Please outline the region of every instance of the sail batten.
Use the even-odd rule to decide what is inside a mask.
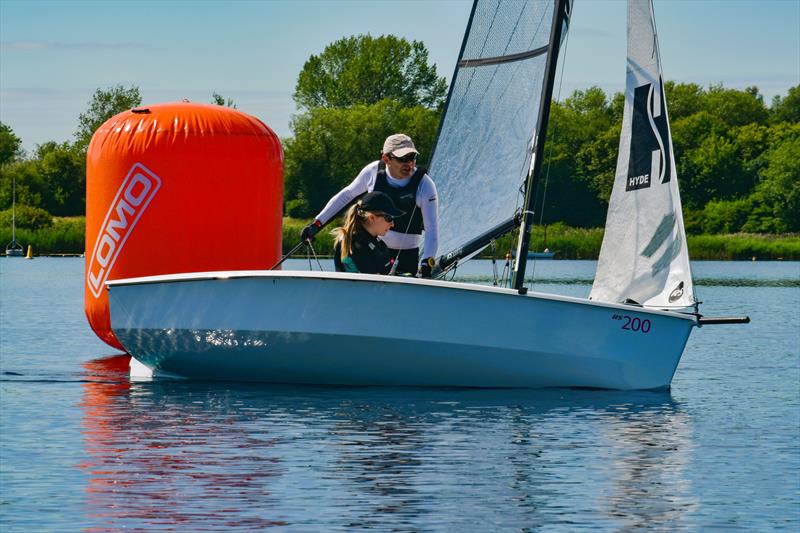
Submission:
[[[538,56],[547,52],[548,46],[544,46],[535,50],[513,54],[501,56],[478,59],[465,59],[458,62],[458,66],[463,68],[479,66],[483,66],[506,63],[527,59]]]
[[[628,57],[624,113],[615,181],[610,200],[605,232],[590,299],[613,302],[635,301],[646,306],[669,308],[692,307],[695,301],[670,129],[652,4],[652,0],[628,0]]]

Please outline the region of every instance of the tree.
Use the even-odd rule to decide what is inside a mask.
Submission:
[[[59,143],[51,141],[38,146],[32,158],[13,162],[0,167],[0,209],[10,207],[12,202],[12,184],[16,180],[16,204],[41,208],[56,216],[76,216],[85,214],[85,154],[69,142]]]
[[[730,126],[740,126],[752,123],[764,123],[768,117],[768,111],[763,101],[763,97],[759,93],[757,87],[749,87],[744,90],[726,89],[720,85],[710,86],[703,99],[703,108],[711,114],[718,117]]]
[[[51,141],[37,147],[38,168],[39,174],[47,185],[47,194],[43,198],[42,207],[52,214],[58,216],[76,216],[85,214],[85,190],[86,186],[85,153],[66,142],[60,144]]]
[[[231,108],[236,109],[237,107],[233,100],[229,98],[226,99],[221,95],[215,92],[212,95],[212,102],[210,103],[221,106],[226,106]]]
[[[21,155],[21,139],[14,134],[12,129],[7,125],[1,122],[0,123],[0,166],[13,161]]]
[[[142,100],[137,85],[126,88],[121,85],[117,85],[104,90],[97,88],[86,112],[80,114],[78,119],[79,125],[75,135],[75,145],[80,149],[85,151],[95,131],[108,119],[121,112],[141,105]]]
[[[754,195],[758,201],[764,205],[770,216],[776,220],[775,224],[764,229],[768,231],[791,232],[796,232],[800,231],[800,165],[800,124],[795,123],[781,128],[774,132],[774,140],[769,151],[764,154],[767,164],[761,175],[761,180],[756,187],[756,191]],[[745,228],[750,231],[754,230],[749,221]]]
[[[321,209],[330,197],[351,181],[366,164],[377,159],[386,136],[400,131],[411,135],[421,155],[420,165],[424,166],[431,152],[439,120],[439,113],[421,106],[407,108],[392,100],[384,100],[371,105],[356,105],[348,109],[315,108],[304,114],[294,118],[292,125],[295,137],[284,141],[285,153],[285,196],[296,205],[305,205],[305,216],[311,216]],[[302,212],[295,212],[293,216],[300,216]]]
[[[542,176],[535,206],[544,223],[560,221],[576,226],[595,226],[602,225],[615,169],[616,155],[619,139],[623,99],[620,94],[609,100],[601,88],[594,87],[576,91],[562,103],[552,103],[549,130]],[[545,201],[542,207],[545,185],[547,189]]]
[[[385,137],[395,132],[405,132],[413,137],[423,159],[430,155],[440,117],[439,110],[444,101],[447,87],[444,79],[437,76],[435,66],[428,66],[428,51],[421,42],[410,42],[391,35],[374,38],[368,35],[341,39],[331,44],[319,55],[311,55],[298,76],[294,99],[303,112],[292,120],[293,138],[285,140],[285,182],[286,212],[293,216],[310,216],[321,208],[330,197],[353,179],[365,164],[378,158]]]
[[[37,207],[41,206],[43,198],[48,195],[47,183],[42,179],[39,171],[38,162],[33,160],[20,160],[0,166],[0,209],[10,208],[13,200],[13,183],[16,182],[16,201],[18,205],[27,205]]]
[[[6,209],[0,212],[0,228],[12,227],[12,219],[18,229],[36,230],[52,226],[53,222],[52,215],[43,209],[24,205],[18,205],[13,209]]]
[[[787,96],[783,98],[776,96],[773,100],[771,112],[775,121],[794,123],[800,123],[800,85],[789,89]]]
[[[695,114],[703,109],[703,104],[704,90],[698,85],[693,83],[685,84],[677,84],[671,81],[664,82],[669,119],[672,121]]]
[[[301,69],[293,97],[299,108],[308,110],[319,107],[342,108],[360,104],[371,105],[386,99],[394,100],[406,107],[422,106],[430,109],[441,107],[448,89],[445,79],[437,75],[436,66],[428,66],[428,52],[423,43],[416,41],[410,42],[392,35],[386,35],[375,38],[368,35],[361,35],[341,39],[327,46],[320,55],[312,55]]]

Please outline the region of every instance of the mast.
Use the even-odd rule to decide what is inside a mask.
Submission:
[[[517,250],[512,281],[512,287],[521,293],[525,292],[523,288],[526,264],[532,225],[534,221],[534,214],[532,210],[534,201],[533,195],[538,183],[544,153],[544,149],[557,64],[564,24],[569,20],[571,0],[554,0],[555,2],[548,55],[546,63],[546,76],[542,89],[542,94],[537,125],[534,134],[531,165],[525,189],[525,196],[522,225]]]

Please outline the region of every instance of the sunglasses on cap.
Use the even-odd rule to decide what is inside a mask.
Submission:
[[[388,154],[389,159],[397,161],[401,163],[407,163],[416,161],[417,157],[417,153],[410,153],[402,157],[397,157],[391,154]]]

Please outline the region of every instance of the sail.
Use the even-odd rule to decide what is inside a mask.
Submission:
[[[517,210],[522,209],[524,184],[528,176],[544,80],[555,0],[530,0],[526,1],[476,0],[450,87],[448,101],[430,167],[430,173],[437,185],[440,207],[439,216],[440,254],[446,254],[459,248],[471,239],[512,218]]]
[[[657,36],[651,0],[628,0],[628,57],[624,113],[615,181],[609,205],[604,237],[590,299],[611,302],[621,302],[629,299],[646,306],[669,307],[687,307],[695,304],[690,266],[661,70]]]

